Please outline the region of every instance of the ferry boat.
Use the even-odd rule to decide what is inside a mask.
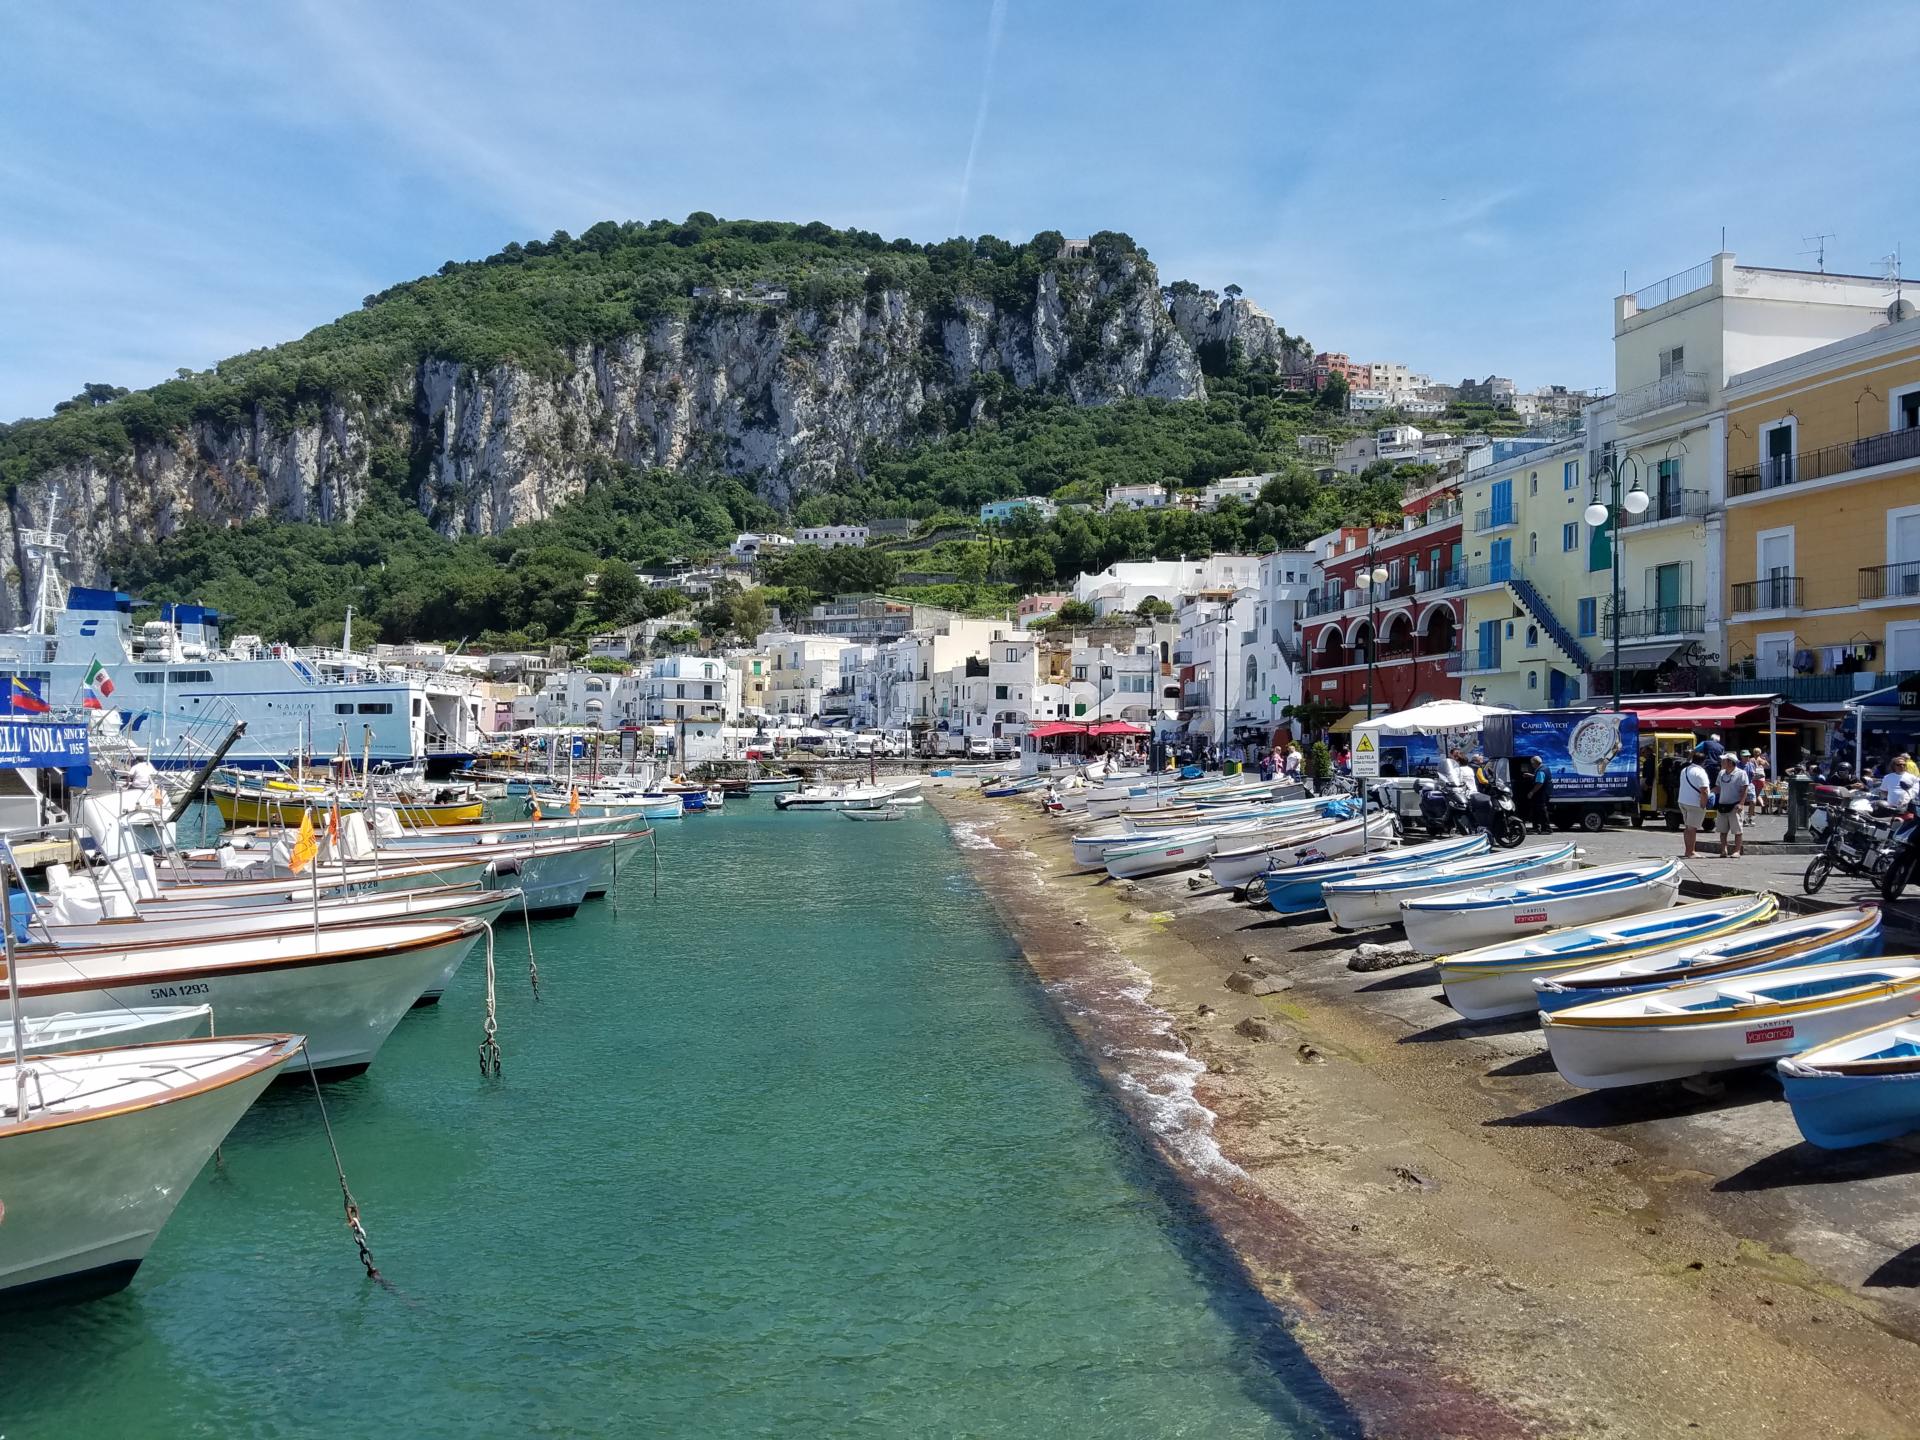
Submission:
[[[344,741],[347,751],[380,767],[425,766],[429,774],[445,774],[470,759],[481,734],[477,698],[463,680],[379,663],[349,650],[305,650],[244,635],[221,647],[218,612],[199,605],[164,604],[158,619],[134,626],[132,597],[124,591],[74,586],[59,610],[36,608],[34,623],[0,637],[0,683],[16,708],[76,711],[97,703],[121,737],[145,749],[156,768],[196,769],[236,722],[245,722],[245,736],[225,758],[229,767],[276,770],[307,754],[333,752]]]

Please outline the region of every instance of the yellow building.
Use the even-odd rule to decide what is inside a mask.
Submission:
[[[1920,322],[1903,303],[1877,328],[1738,375],[1727,384],[1728,466],[1724,537],[1728,658],[1738,685],[1812,702],[1839,701],[1920,670]]]

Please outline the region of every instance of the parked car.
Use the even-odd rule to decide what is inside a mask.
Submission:
[[[966,751],[968,759],[987,760],[993,758],[994,751],[992,743],[984,738],[976,738],[968,741]]]

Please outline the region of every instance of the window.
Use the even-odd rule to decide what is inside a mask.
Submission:
[[[1530,532],[1528,542],[1528,554],[1530,559],[1537,557],[1539,549],[1539,538],[1537,532]]]
[[[421,698],[415,698],[412,702],[411,713],[413,717],[418,718],[422,715],[424,702]]]
[[[211,683],[213,678],[210,670],[177,670],[169,672],[168,680],[174,684],[198,684]]]
[[[1008,691],[1009,687],[1005,685],[997,685],[995,688],[994,698],[998,700],[1004,700],[1008,698]]]
[[[1891,428],[1896,431],[1920,429],[1920,385],[1892,391],[1890,400]]]
[[[1538,646],[1538,628],[1534,625],[1529,625],[1526,630],[1526,635],[1525,642],[1528,648],[1532,648]]]
[[[1591,637],[1597,635],[1597,597],[1586,597],[1578,600],[1578,632],[1581,637]]]
[[[1515,635],[1515,624],[1510,620],[1504,623],[1504,638],[1509,639],[1513,639]]]
[[[368,715],[382,715],[391,714],[393,710],[392,704],[388,702],[377,702],[373,703],[360,703],[357,708],[359,714]]]
[[[350,703],[343,704],[335,704],[333,710],[336,715],[350,715],[354,713],[354,706]]]
[[[1087,667],[1084,665],[1077,665],[1073,667],[1073,678],[1079,681],[1083,681],[1087,679]]]
[[[1007,663],[1017,663],[1018,653],[1015,649],[1009,648],[1004,651],[1003,659]]]
[[[1529,496],[1537,496],[1538,492],[1538,471],[1529,473]]]
[[[1578,546],[1578,522],[1568,522],[1563,524],[1562,537],[1562,543],[1563,553],[1575,551]]]
[[[1538,690],[1538,676],[1537,672],[1529,671],[1527,679],[1528,690]]]
[[[703,686],[703,699],[710,700],[713,698],[713,687],[710,683]]]
[[[1578,488],[1579,480],[1579,463],[1576,459],[1563,463],[1563,491],[1573,491]]]
[[[137,683],[152,685],[164,684],[166,674],[162,671],[134,671],[134,677]]]
[[[1664,378],[1684,372],[1684,346],[1676,346],[1660,352],[1660,377]]]

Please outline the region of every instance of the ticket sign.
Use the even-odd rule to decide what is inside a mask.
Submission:
[[[1377,778],[1380,773],[1380,759],[1377,739],[1373,733],[1368,731],[1357,731],[1350,755],[1351,774],[1358,778]]]

